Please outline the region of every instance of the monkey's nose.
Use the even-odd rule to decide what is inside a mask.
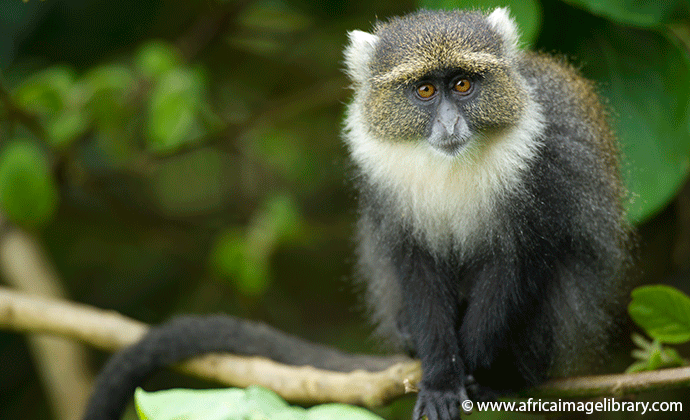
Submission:
[[[456,129],[456,126],[460,119],[459,113],[455,106],[448,101],[443,100],[439,107],[437,113],[436,124],[440,125],[445,131],[446,135],[450,136],[454,134]]]
[[[454,134],[456,125],[459,119],[460,118],[457,118],[453,121],[445,121],[441,118],[437,119],[437,123],[441,125],[445,130],[445,135],[446,133],[449,137],[450,136]]]

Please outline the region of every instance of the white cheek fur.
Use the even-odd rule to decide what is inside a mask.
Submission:
[[[397,217],[410,226],[414,235],[439,253],[449,249],[460,251],[476,239],[481,238],[502,219],[496,213],[496,204],[503,194],[514,191],[521,186],[521,176],[529,167],[530,162],[536,155],[542,143],[543,119],[539,105],[529,100],[524,113],[516,126],[490,138],[475,138],[458,156],[452,157],[442,154],[435,150],[424,140],[417,142],[394,142],[379,140],[368,131],[361,100],[362,96],[358,95],[349,107],[346,122],[346,139],[353,159],[375,189],[392,198],[393,209],[398,212]]]

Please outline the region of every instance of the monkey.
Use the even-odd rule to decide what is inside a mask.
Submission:
[[[576,373],[602,349],[625,286],[625,274],[630,264],[631,228],[626,219],[617,143],[594,85],[562,59],[520,49],[517,26],[505,7],[486,13],[478,11],[422,11],[377,24],[373,32],[351,31],[344,61],[355,93],[346,113],[344,137],[353,161],[360,204],[358,228],[359,271],[365,280],[366,299],[379,333],[421,359],[423,374],[412,420],[457,420],[462,401],[482,400],[534,386],[548,378]]]
[[[595,86],[563,59],[520,48],[518,28],[505,7],[490,11],[421,11],[377,23],[372,33],[353,30],[343,56],[354,94],[346,110],[343,138],[353,163],[353,181],[358,192],[357,268],[376,333],[420,360],[423,372],[412,420],[458,420],[463,401],[482,401],[537,385],[548,378],[581,372],[602,351],[626,288],[625,275],[631,264],[632,229],[623,210],[626,192],[621,179],[618,146]],[[84,420],[117,420],[137,385],[156,369],[193,356],[215,351],[265,356],[284,363],[345,371],[360,367],[376,371],[391,364],[389,359],[374,360],[347,355],[285,335],[266,326],[225,316],[185,317],[154,328],[137,343],[112,357],[99,375]]]

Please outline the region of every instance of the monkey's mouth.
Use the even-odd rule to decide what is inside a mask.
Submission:
[[[455,157],[466,147],[468,143],[468,139],[460,136],[454,135],[446,136],[442,138],[430,139],[429,143],[433,148],[442,153],[451,157]]]

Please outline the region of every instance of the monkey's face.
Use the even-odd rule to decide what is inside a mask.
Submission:
[[[527,99],[510,48],[502,36],[491,27],[484,15],[477,13],[448,12],[448,13],[419,14],[390,22],[379,27],[374,34],[376,41],[367,62],[369,76],[361,100],[364,120],[373,134],[382,141],[401,142],[425,142],[434,149],[449,156],[456,156],[472,144],[481,146],[483,139],[491,138],[491,133],[513,126],[518,122]]]

